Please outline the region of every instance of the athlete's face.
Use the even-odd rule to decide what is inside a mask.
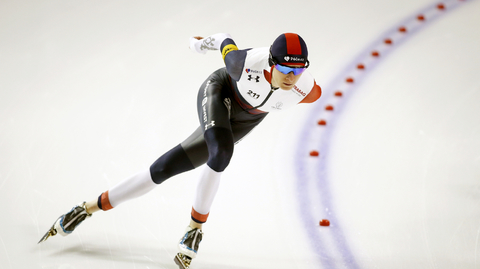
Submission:
[[[294,75],[294,73],[292,72],[285,74],[281,72],[275,68],[273,68],[272,76],[272,80],[271,80],[273,88],[274,87],[278,87],[284,90],[291,90],[300,78],[302,74]],[[287,65],[290,67],[300,67],[302,66],[291,65]]]

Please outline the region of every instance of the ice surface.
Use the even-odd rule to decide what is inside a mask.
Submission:
[[[36,244],[56,219],[80,201],[94,199],[109,187],[151,164],[160,154],[174,146],[197,127],[196,91],[208,74],[223,65],[218,54],[197,55],[188,50],[189,36],[229,32],[241,48],[268,46],[281,32],[299,32],[309,44],[311,66],[310,70],[325,93],[319,102],[271,115],[236,147],[232,163],[226,171],[208,221],[198,257],[191,268],[479,268],[480,202],[480,63],[479,0],[464,1],[454,10],[448,9],[434,21],[427,20],[421,28],[376,61],[375,68],[366,69],[361,82],[352,86],[326,127],[328,131],[316,137],[319,125],[308,126],[337,89],[332,87],[370,46],[390,30],[436,3],[427,0],[389,1],[207,1],[166,2],[160,1],[7,1],[0,3],[0,200],[2,206],[0,226],[0,268],[177,268],[173,261],[177,242],[188,222],[198,170],[186,173],[169,180],[148,194],[108,212],[97,213],[69,237],[56,236],[41,244]],[[317,160],[308,157],[309,145],[325,149]],[[330,219],[331,227],[319,227],[317,222],[324,218]]]

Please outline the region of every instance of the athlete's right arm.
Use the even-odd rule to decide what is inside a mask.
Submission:
[[[190,49],[195,52],[203,54],[210,50],[219,50],[221,53],[226,66],[227,70],[229,74],[233,79],[238,81],[241,76],[247,53],[246,50],[238,50],[237,46],[229,34],[219,33],[205,38],[201,37],[190,37]]]
[[[235,43],[231,38],[226,38],[222,43],[220,48],[225,65],[229,74],[234,80],[238,81],[240,78],[243,71],[244,65],[248,50],[238,50],[238,49]]]
[[[207,51],[212,50],[220,50],[222,44],[224,40],[229,39],[231,40],[231,36],[229,34],[223,33],[219,33],[206,37],[207,38],[197,37],[191,37],[190,40],[190,49],[195,52],[203,54],[206,54]]]

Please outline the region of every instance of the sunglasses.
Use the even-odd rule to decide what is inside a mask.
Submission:
[[[306,67],[290,67],[278,64],[277,65],[276,63],[275,68],[282,73],[287,75],[288,74],[291,72],[293,72],[294,75],[298,75],[302,73],[306,70]]]

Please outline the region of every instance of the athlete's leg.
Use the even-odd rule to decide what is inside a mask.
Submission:
[[[230,120],[231,109],[238,112],[235,106],[231,107],[229,96],[225,96],[225,83],[225,79],[218,76],[216,72],[203,83],[198,95],[198,107],[201,126],[190,136],[184,141],[157,159],[148,170],[143,171],[119,183],[100,195],[98,199],[86,203],[87,211],[91,213],[101,210],[109,210],[124,202],[141,196],[154,189],[158,184],[175,175],[195,168],[207,162],[207,164],[199,180],[191,218],[198,223],[205,222],[215,195],[219,185],[221,174],[228,165],[233,153],[234,142],[236,142],[249,132],[253,127],[261,121],[258,116],[252,120],[246,121],[240,124],[231,125]]]
[[[231,127],[230,118],[230,108],[226,100],[228,97],[228,90],[224,88],[229,86],[229,78],[223,75],[217,71],[203,84],[199,92],[197,102],[198,114],[203,134],[204,140],[208,150],[208,155],[207,164],[203,169],[202,173],[198,181],[196,192],[192,208],[191,217],[192,219],[191,226],[201,228],[201,225],[207,220],[213,200],[219,187],[221,175],[229,163],[233,154],[234,146],[234,138]]]
[[[84,202],[76,206],[70,211],[59,218],[41,239],[39,243],[45,241],[46,239],[59,233],[65,236],[71,233],[77,226],[94,213],[100,210],[109,210],[128,200],[141,196],[148,192],[169,177],[179,173],[193,168],[204,163],[208,158],[208,151],[205,143],[203,140],[203,133],[198,128],[191,136],[180,145],[167,152],[154,163],[151,168],[141,172],[117,184],[109,190],[101,194],[98,199],[95,199],[88,202]],[[196,154],[188,156],[187,152]],[[187,151],[183,150],[185,145]],[[154,174],[155,179],[151,178]]]
[[[91,214],[100,210],[106,211],[111,209],[126,201],[139,197],[154,189],[157,185],[152,181],[149,170],[144,170],[122,181],[115,185],[111,188],[103,193],[96,199],[90,201],[85,204],[87,212]]]
[[[228,164],[233,152],[233,136],[230,129],[229,117],[229,113],[221,98],[222,86],[218,81],[217,76],[213,74],[201,85],[198,96],[199,102],[198,108],[203,110],[198,113],[202,118],[200,127],[189,137],[184,141],[157,159],[150,167],[149,171],[144,171],[119,183],[109,190],[105,192],[98,198],[97,207],[105,211],[113,208],[126,201],[141,196],[155,188],[158,184],[175,175],[195,168],[207,162],[209,167],[213,168],[217,172],[222,172]],[[212,178],[212,174],[207,168],[208,179]],[[216,180],[213,185],[209,184],[215,188],[219,188]],[[214,119],[210,121],[211,115],[215,115]],[[213,189],[210,188],[210,193],[214,193]],[[89,205],[94,203],[88,202]],[[88,210],[96,210],[94,208]],[[208,197],[213,196],[209,194]]]
[[[207,148],[202,136],[203,136],[199,128],[194,133],[183,142],[170,150],[157,159],[149,168],[134,175],[117,184],[107,191],[101,194],[98,199],[87,203],[87,211],[90,213],[100,210],[106,211],[118,206],[122,203],[141,196],[152,190],[167,179],[180,173],[193,169],[206,162],[208,155]]]

